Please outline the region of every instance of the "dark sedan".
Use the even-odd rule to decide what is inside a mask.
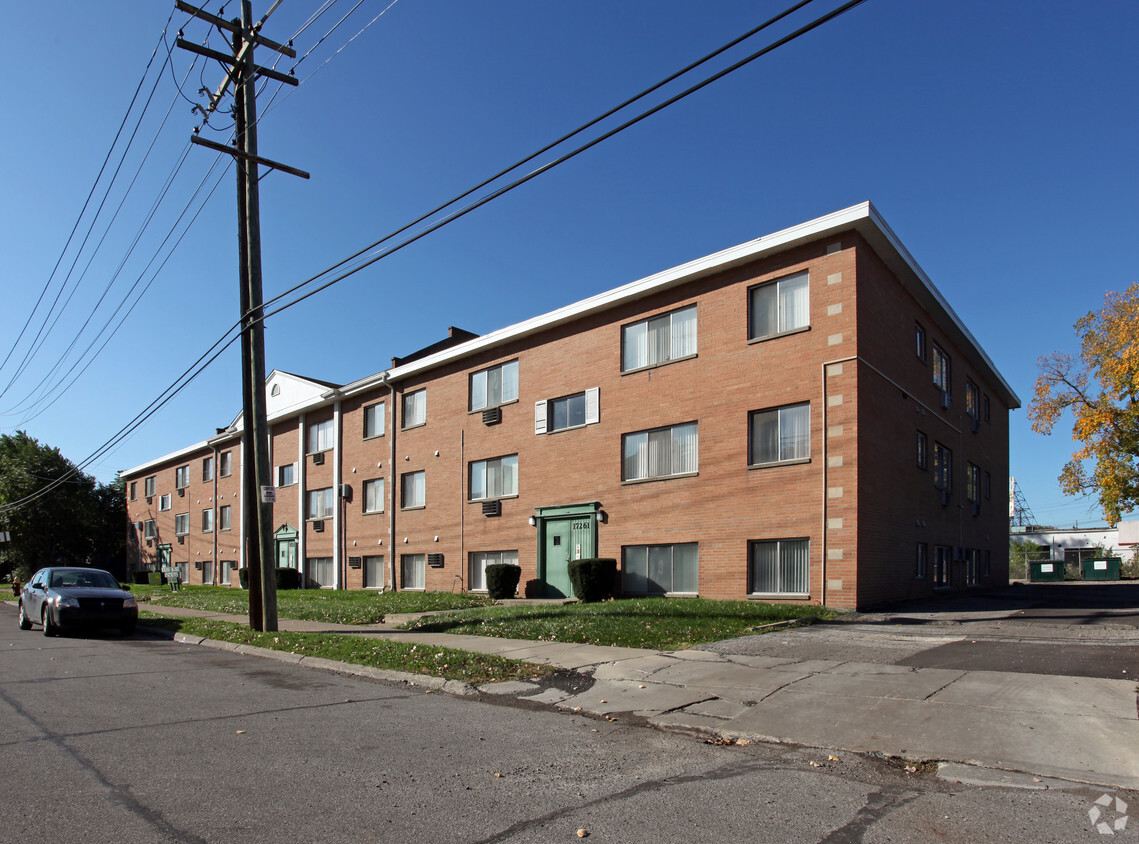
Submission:
[[[52,636],[62,631],[72,629],[117,628],[125,635],[133,634],[139,613],[137,599],[121,586],[112,574],[101,569],[66,567],[51,567],[38,570],[21,591],[19,601],[19,625],[22,630],[32,629],[33,623],[41,623],[45,636]]]

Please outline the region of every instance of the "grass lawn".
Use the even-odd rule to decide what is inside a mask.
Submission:
[[[285,632],[260,633],[238,624],[195,618],[172,618],[144,609],[140,616],[140,624],[171,631],[349,663],[469,682],[476,685],[507,680],[523,680],[555,673],[553,668],[500,657],[435,646],[415,645],[350,635],[289,633]]]
[[[459,633],[508,638],[672,650],[744,635],[757,626],[799,618],[833,618],[837,613],[822,607],[738,601],[651,598],[620,600],[588,604],[496,606],[463,611],[421,619],[408,625],[409,629],[427,632]]]
[[[346,624],[378,624],[386,614],[469,608],[488,605],[490,601],[486,597],[462,593],[434,592],[402,592],[344,591],[306,589],[302,590],[278,590],[278,617]],[[216,586],[183,586],[178,592],[171,592],[168,586],[131,585],[132,591],[139,599],[143,608],[158,610],[163,606],[177,607],[243,615],[248,615],[248,592],[239,588]]]

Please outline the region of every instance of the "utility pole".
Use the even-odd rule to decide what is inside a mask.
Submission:
[[[233,53],[231,57],[178,38],[177,46],[227,64],[230,68],[203,115],[214,112],[231,82],[235,83],[235,147],[227,147],[193,135],[191,142],[233,155],[236,163],[237,179],[243,409],[243,517],[245,557],[249,571],[250,627],[258,631],[277,631],[278,620],[272,538],[272,505],[276,498],[269,457],[269,437],[265,392],[265,367],[259,211],[258,164],[308,179],[310,174],[258,156],[255,79],[263,76],[296,86],[296,78],[254,64],[254,45],[261,45],[295,59],[295,50],[262,37],[258,32],[266,17],[254,22],[250,0],[241,0],[241,19],[228,22],[180,0],[176,0],[176,7],[231,34]]]

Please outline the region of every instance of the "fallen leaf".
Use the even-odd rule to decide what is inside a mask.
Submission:
[[[582,838],[586,837],[590,834],[585,828],[579,828],[576,832],[577,837]]]
[[[602,704],[606,704],[608,701],[605,699],[601,699],[600,702]]]
[[[841,761],[838,756],[830,755],[828,757],[828,761],[837,762]]]
[[[503,774],[499,772],[495,772],[494,775],[495,778],[502,778]]]
[[[581,706],[574,706],[571,711],[575,712],[579,712],[583,709],[582,708]]]
[[[750,740],[746,739],[737,739],[735,742],[736,745],[745,746],[750,744]]]
[[[640,684],[639,687],[639,689],[645,689],[646,687],[646,685],[644,684]]]
[[[816,762],[818,761],[811,760],[809,763],[811,767],[815,767],[817,768],[822,767],[822,763]]]
[[[244,730],[238,730],[237,729],[236,734],[244,734],[247,732]]]

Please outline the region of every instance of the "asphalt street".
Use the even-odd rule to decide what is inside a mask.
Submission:
[[[537,842],[590,840],[624,842],[772,841],[786,842],[925,841],[1057,842],[1104,841],[1094,822],[1120,820],[1116,798],[1137,806],[1135,793],[993,772],[972,785],[976,770],[958,766],[939,777],[928,766],[909,770],[899,761],[821,748],[764,743],[710,744],[698,737],[649,729],[634,717],[591,717],[505,696],[453,696],[428,689],[147,637],[90,636],[54,638],[17,630],[14,607],[0,607],[0,638],[0,741],[7,778],[1,841],[116,842]]]

